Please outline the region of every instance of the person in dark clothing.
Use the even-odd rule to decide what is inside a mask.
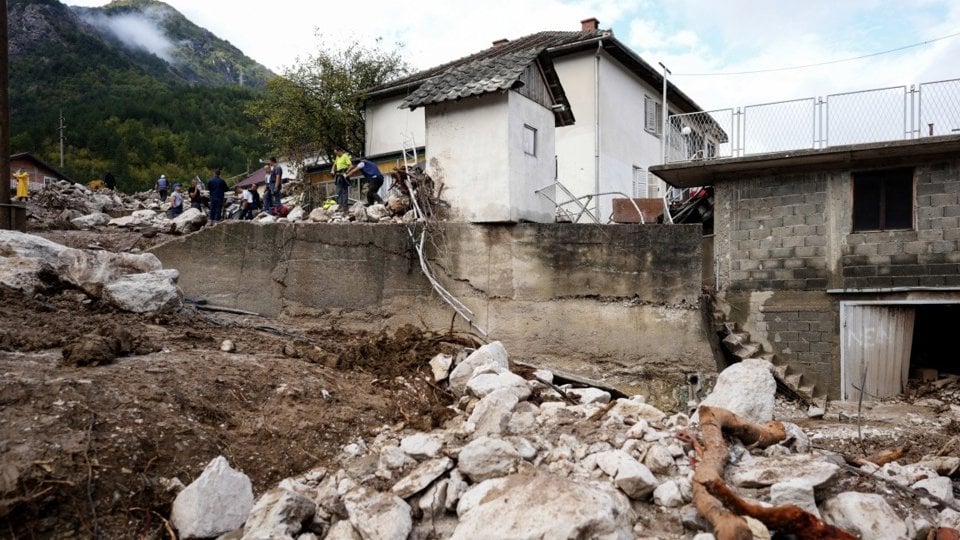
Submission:
[[[104,176],[104,184],[107,188],[111,190],[115,190],[116,186],[116,180],[110,171],[107,171]]]
[[[375,163],[366,159],[362,159],[352,164],[354,165],[343,174],[348,178],[357,172],[361,172],[366,179],[368,184],[366,196],[368,206],[378,203],[384,203],[378,192],[384,183],[384,176]]]
[[[207,184],[209,192],[210,204],[210,222],[220,221],[222,217],[223,206],[225,197],[228,187],[226,183],[220,176],[221,170],[215,169],[213,177],[209,180]]]
[[[188,191],[188,195],[191,207],[202,211],[202,191],[199,179],[195,177]]]
[[[277,157],[270,157],[269,162],[271,169],[268,189],[270,189],[272,198],[271,202],[274,207],[265,209],[278,216],[280,210],[282,193],[281,195],[283,168],[277,164]]]

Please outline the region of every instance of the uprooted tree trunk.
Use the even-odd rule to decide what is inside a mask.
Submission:
[[[761,426],[742,419],[726,409],[704,406],[700,406],[699,414],[703,447],[696,447],[700,460],[695,471],[693,487],[693,502],[699,513],[710,522],[717,540],[751,540],[753,536],[746,522],[740,515],[745,515],[761,521],[770,528],[797,536],[801,540],[853,540],[857,537],[825,523],[816,517],[793,505],[770,508],[765,508],[740,499],[723,481],[723,472],[728,456],[728,450],[723,434],[737,438],[746,446],[764,448],[785,439],[786,435],[783,424],[779,422],[769,422]]]

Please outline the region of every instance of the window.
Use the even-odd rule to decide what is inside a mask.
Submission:
[[[644,96],[644,126],[646,131],[658,136],[661,136],[662,124],[662,105],[654,99],[649,96]]]
[[[524,153],[532,156],[536,156],[536,146],[537,132],[536,128],[528,125],[524,125],[523,146]]]
[[[854,172],[852,176],[853,180],[853,231],[879,231],[895,229],[911,229],[913,225],[913,182],[914,170],[909,168]]]
[[[641,167],[633,166],[633,198],[643,198],[647,196],[647,191],[648,187],[647,182],[647,172]]]

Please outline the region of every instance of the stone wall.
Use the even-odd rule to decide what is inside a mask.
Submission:
[[[700,225],[635,225],[601,226],[567,224],[479,225],[448,223],[430,244],[432,266],[442,283],[473,311],[475,323],[493,338],[503,341],[516,358],[627,388],[645,389],[682,382],[685,372],[714,370],[715,363],[705,339],[698,309],[701,267]],[[311,316],[319,325],[380,331],[412,324],[442,331],[451,327],[452,310],[442,302],[423,275],[405,225],[286,224],[257,225],[249,222],[227,222],[152,249],[166,267],[180,269],[183,293],[219,305],[274,315]],[[454,330],[470,330],[459,318],[453,324]]]

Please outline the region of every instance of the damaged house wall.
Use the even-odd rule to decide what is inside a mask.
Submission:
[[[843,147],[835,150],[800,152],[719,161],[698,166],[664,167],[656,172],[683,187],[694,179],[683,175],[696,171],[700,182],[709,177],[716,189],[715,246],[719,296],[726,305],[727,319],[739,323],[755,342],[825,383],[831,398],[856,399],[849,385],[858,384],[864,370],[872,377],[888,377],[901,388],[900,374],[919,366],[923,356],[936,356],[938,350],[928,343],[912,343],[912,314],[906,326],[895,323],[904,308],[917,315],[931,306],[960,304],[960,159],[956,158],[960,137],[952,136],[924,140]],[[855,202],[855,178],[861,178],[860,188],[879,185],[862,174],[899,169],[907,174],[906,210],[912,211],[904,225],[881,229],[855,226],[855,204],[868,205],[862,197]],[[860,317],[861,305],[881,308],[875,317]],[[878,389],[891,381],[876,381]],[[917,347],[927,347],[921,356]]]
[[[700,227],[696,225],[596,226],[565,224],[481,225],[445,222],[435,239],[432,267],[446,287],[473,311],[477,324],[493,338],[508,344],[519,359],[637,391],[663,392],[685,382],[685,373],[713,369],[715,365],[703,333],[698,305],[700,290]],[[227,222],[152,249],[165,265],[180,269],[180,285],[188,297],[202,298],[214,304],[264,313],[313,316],[319,324],[378,331],[394,329],[406,323],[443,330],[451,327],[451,310],[437,297],[421,271],[404,225],[273,224],[265,227],[246,222]],[[469,330],[461,319],[456,319],[453,329]]]

